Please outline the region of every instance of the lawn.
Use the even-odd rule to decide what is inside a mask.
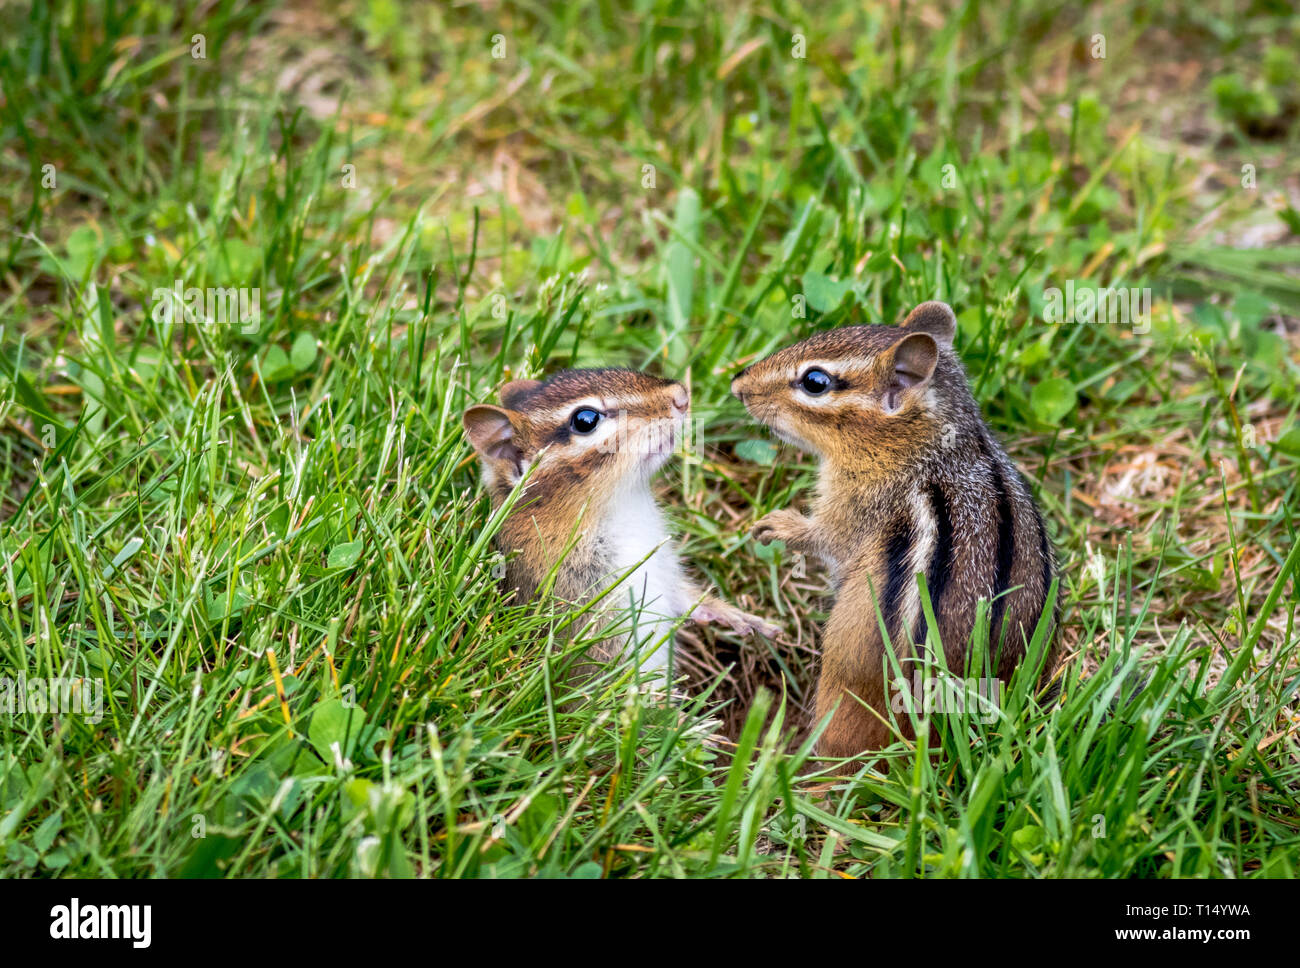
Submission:
[[[1300,869],[1300,537],[1300,18],[1285,3],[968,3],[414,2],[0,3],[0,450],[0,877],[1294,877]],[[830,593],[825,574],[747,536],[759,516],[810,499],[816,464],[751,421],[727,388],[739,368],[807,334],[844,323],[892,322],[931,297],[956,308],[959,351],[987,420],[1033,486],[1058,552],[1065,668],[1059,701],[1039,701],[1027,676],[1011,684],[996,717],[935,716],[932,740],[897,743],[871,764],[813,758],[808,713]],[[561,673],[576,654],[564,605],[502,599],[492,517],[459,416],[509,380],[594,364],[631,366],[690,385],[696,432],[655,486],[695,573],[736,604],[784,626],[775,641],[682,628],[676,701],[638,688],[630,671],[574,686]],[[1079,294],[1103,287],[1134,292],[1138,318],[1090,320]],[[72,683],[72,707],[36,690],[51,679]]]

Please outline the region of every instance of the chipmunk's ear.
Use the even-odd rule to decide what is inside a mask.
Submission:
[[[882,402],[886,412],[892,414],[900,410],[902,393],[909,388],[926,385],[933,375],[938,358],[939,347],[935,337],[927,332],[913,332],[905,336],[887,351],[882,362],[887,368]]]
[[[951,346],[956,330],[956,317],[950,306],[942,301],[928,301],[917,306],[907,317],[901,325],[902,329],[912,332],[927,333],[942,345]]]
[[[499,407],[488,405],[475,405],[467,409],[463,415],[463,423],[469,441],[491,471],[506,470],[512,482],[522,474],[523,455],[518,445],[516,433],[509,411]]]
[[[517,403],[543,385],[539,380],[515,380],[504,385],[499,392],[499,397],[506,408],[518,409]]]

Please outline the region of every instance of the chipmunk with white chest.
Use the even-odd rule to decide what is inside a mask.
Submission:
[[[467,436],[477,453],[494,509],[500,506],[522,480],[524,490],[496,535],[496,547],[507,556],[505,584],[521,602],[530,600],[555,568],[554,595],[577,606],[591,601],[628,573],[592,614],[599,629],[609,625],[629,604],[636,614],[635,631],[606,638],[589,652],[596,661],[608,661],[640,651],[643,670],[658,671],[667,665],[671,624],[686,615],[694,622],[722,624],[741,635],[756,631],[770,638],[779,629],[699,589],[682,566],[650,487],[651,478],[670,458],[689,411],[689,395],[683,384],[624,369],[582,369],[560,372],[544,382],[517,379],[500,390],[501,406],[474,405],[462,415]]]
[[[961,677],[980,599],[989,601],[989,639],[998,677],[1006,682],[1022,659],[1044,609],[1056,566],[1051,542],[1029,487],[984,422],[952,343],[957,324],[952,309],[940,301],[919,305],[900,326],[860,325],[824,331],[748,367],[734,378],[731,389],[752,415],[782,439],[820,457],[818,485],[811,518],[786,508],[767,514],[752,530],[761,543],[782,539],[790,550],[821,558],[828,568],[837,594],[823,637],[815,721],[839,706],[818,745],[823,756],[848,757],[889,744],[888,686],[883,622],[905,675],[909,656],[925,647],[928,630],[915,575],[924,574],[948,670]],[[1044,677],[1056,668],[1058,607],[1052,613]]]

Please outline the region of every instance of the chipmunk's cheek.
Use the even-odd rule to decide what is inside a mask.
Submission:
[[[592,436],[587,438],[583,445],[602,455],[616,455],[622,448],[622,443],[626,441],[627,433],[625,418],[619,416],[601,422]]]
[[[754,392],[736,393],[737,398],[741,401],[746,410],[755,420],[765,424],[769,423],[775,409],[768,398],[762,394]]]
[[[789,426],[783,421],[777,419],[767,423],[774,435],[785,442],[805,451],[813,453],[820,453],[819,448],[809,441],[807,437]]]

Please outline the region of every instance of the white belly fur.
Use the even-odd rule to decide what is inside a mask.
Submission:
[[[619,609],[631,605],[635,628],[625,641],[624,656],[631,658],[634,647],[641,655],[641,669],[655,673],[666,667],[673,641],[670,631],[672,622],[686,613],[693,603],[686,599],[684,575],[660,511],[648,489],[638,489],[620,502],[618,514],[608,533],[613,567],[612,580],[632,567],[637,566],[608,597],[610,608]]]

